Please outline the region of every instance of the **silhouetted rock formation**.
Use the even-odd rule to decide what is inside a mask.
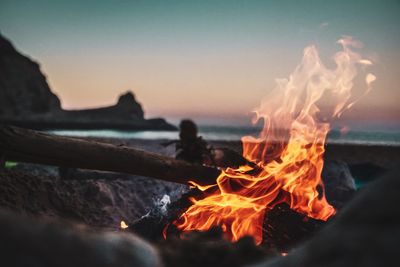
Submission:
[[[119,97],[118,103],[113,106],[111,106],[100,108],[89,109],[83,110],[71,110],[63,113],[62,115],[65,117],[73,116],[74,117],[88,119],[95,121],[113,120],[115,119],[123,121],[130,120],[144,120],[144,113],[140,104],[136,101],[134,96],[132,92],[127,92]]]
[[[109,129],[132,130],[176,130],[176,127],[167,123],[164,119],[159,118],[146,120],[144,117],[144,112],[141,105],[137,102],[132,92],[128,92],[120,96],[117,103],[112,106],[92,109],[67,111],[62,109],[58,97],[51,91],[45,77],[40,70],[40,66],[29,58],[19,53],[7,39],[0,35],[0,123],[6,123],[28,128],[41,129]]]
[[[21,117],[29,116],[32,114],[42,114],[61,110],[60,102],[56,95],[52,93],[46,81],[46,77],[41,73],[39,65],[27,57],[17,52],[10,42],[0,35],[0,115],[10,117],[16,116]]]

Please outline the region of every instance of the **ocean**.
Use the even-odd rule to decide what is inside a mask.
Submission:
[[[388,131],[384,132],[372,131],[348,131],[345,135],[335,130],[333,130],[329,133],[327,143],[352,144],[379,145],[400,146],[400,131]],[[179,138],[179,133],[176,131],[127,131],[105,130],[52,130],[51,133],[64,136],[87,137],[123,138],[146,139],[160,139],[173,140]],[[199,135],[203,137],[205,140],[216,141],[236,141],[247,135],[256,136],[261,129],[253,127],[240,127],[218,126],[199,126]]]

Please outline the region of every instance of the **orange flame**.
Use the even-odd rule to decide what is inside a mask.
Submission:
[[[174,224],[183,232],[195,230],[204,231],[219,225],[227,237],[234,242],[244,236],[252,236],[257,244],[262,243],[262,230],[264,215],[278,203],[287,202],[292,209],[315,219],[326,220],[335,213],[335,209],[327,202],[321,177],[325,140],[330,127],[329,120],[340,116],[342,112],[354,103],[350,101],[353,84],[359,65],[371,65],[370,61],[362,58],[349,48],[359,47],[360,43],[355,41],[350,37],[345,37],[337,42],[344,48],[333,57],[337,67],[331,71],[322,64],[315,46],[305,48],[302,62],[288,78],[277,81],[277,94],[262,102],[260,107],[256,110],[256,120],[264,119],[264,126],[258,138],[247,136],[242,138],[244,157],[256,164],[256,167],[243,166],[238,169],[227,168],[217,179],[216,184],[212,186],[203,186],[191,183],[206,193],[210,187],[214,189],[208,196],[201,200],[191,199],[193,205],[186,210]],[[322,112],[318,103],[328,92],[331,105],[330,113]],[[375,81],[375,75],[367,74],[365,80],[369,91],[371,81]]]

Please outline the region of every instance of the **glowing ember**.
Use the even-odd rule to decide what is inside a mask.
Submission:
[[[330,128],[329,120],[340,116],[343,111],[353,105],[351,91],[358,68],[362,65],[372,65],[370,61],[362,58],[349,48],[359,47],[360,43],[353,40],[349,36],[337,41],[344,49],[334,55],[334,60],[337,66],[331,70],[322,64],[315,46],[305,48],[302,62],[288,78],[277,81],[276,95],[270,96],[256,111],[256,120],[263,119],[264,126],[258,138],[247,136],[242,138],[244,157],[255,163],[257,167],[243,166],[238,169],[225,169],[212,187],[193,184],[206,193],[207,197],[199,200],[191,199],[193,204],[174,224],[182,231],[207,230],[215,226],[220,226],[228,239],[234,242],[244,236],[252,236],[259,245],[262,241],[262,228],[265,213],[279,203],[286,202],[292,209],[315,219],[328,220],[336,211],[327,201],[323,193],[324,189],[321,179],[325,139]],[[368,92],[371,82],[375,80],[375,75],[367,74],[365,80]],[[330,105],[321,104],[327,97]]]
[[[120,223],[120,227],[121,229],[125,229],[129,227],[125,222],[125,221],[122,220]]]

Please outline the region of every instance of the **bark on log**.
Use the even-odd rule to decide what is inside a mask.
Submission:
[[[119,146],[75,138],[57,136],[37,131],[4,125],[0,125],[0,151],[3,151],[6,160],[16,161],[77,168],[110,171],[146,176],[168,181],[185,184],[191,180],[201,184],[213,184],[221,171],[215,168],[192,164],[157,154],[137,149],[131,147]]]

